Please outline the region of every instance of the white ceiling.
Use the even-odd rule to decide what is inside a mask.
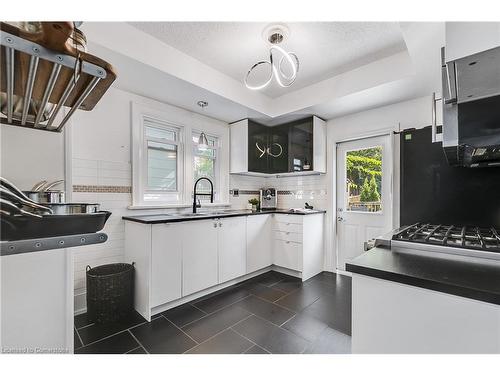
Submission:
[[[106,60],[117,68],[118,78],[113,85],[131,92],[207,115],[228,122],[232,122],[248,117],[269,125],[275,125],[291,119],[313,114],[326,119],[330,119],[356,112],[409,99],[428,96],[433,92],[440,93],[440,49],[444,44],[444,23],[411,22],[407,23],[355,23],[364,26],[356,29],[353,23],[345,24],[344,31],[353,41],[352,46],[359,46],[363,37],[366,44],[364,48],[357,47],[359,59],[347,66],[339,61],[335,71],[326,70],[321,74],[310,72],[318,81],[301,88],[295,85],[283,92],[280,96],[272,98],[258,91],[248,90],[243,84],[241,76],[237,79],[233,78],[228,68],[221,71],[192,56],[195,52],[186,46],[184,52],[128,23],[116,22],[85,22],[83,28],[89,42],[89,51]],[[366,43],[367,38],[372,40],[374,45],[389,45],[388,28],[401,35],[394,39],[403,40],[404,51],[391,54],[390,47],[377,52],[361,53],[360,49],[367,51],[377,50]],[[178,38],[186,37],[186,44],[190,40],[203,40],[208,34],[191,30],[192,35],[178,31]],[[222,48],[215,48],[212,59],[223,61],[226,55],[233,56]],[[315,29],[317,34],[316,23],[304,23],[302,34],[311,35]],[[202,110],[195,104],[199,100],[207,100],[210,106]],[[257,34],[259,48],[266,43],[260,38],[261,30],[266,24],[260,24]],[[225,23],[211,24],[216,29],[230,25]],[[240,23],[237,31],[255,23]],[[290,38],[298,37],[297,28],[293,28]],[[343,56],[356,56],[355,51],[346,51]],[[311,50],[311,54],[319,55],[323,52]],[[173,25],[161,22],[153,25]],[[375,58],[385,54],[390,55],[382,58]],[[376,24],[382,28],[378,33]],[[175,25],[182,28],[185,23]],[[375,25],[371,29],[366,25]]]
[[[272,98],[278,97],[372,62],[405,50],[406,47],[399,24],[395,22],[302,22],[300,23],[287,23],[289,34],[287,40],[281,45],[285,50],[295,52],[300,60],[300,70],[296,81],[291,88],[281,88],[275,82],[261,92]],[[177,49],[207,65],[241,82],[248,69],[257,61],[268,59],[268,46],[262,34],[269,23],[243,22],[136,22],[131,24],[140,30]]]

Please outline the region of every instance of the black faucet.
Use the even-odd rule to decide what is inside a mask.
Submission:
[[[193,213],[196,213],[196,209],[201,207],[201,202],[200,204],[199,199],[197,203],[197,196],[210,196],[210,203],[213,203],[213,195],[214,197],[213,190],[213,184],[211,180],[206,177],[202,177],[198,179],[197,179],[194,185],[193,209]],[[197,193],[196,188],[197,190],[197,184],[202,180],[206,180],[210,183],[211,189],[210,188],[210,193]]]

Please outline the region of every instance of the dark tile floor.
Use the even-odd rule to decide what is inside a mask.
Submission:
[[[318,353],[343,354],[351,352],[351,277],[324,272],[303,283],[298,279],[277,272],[271,271],[231,287],[156,315],[150,323],[136,313],[123,322],[104,325],[92,324],[87,319],[86,314],[75,316],[75,354],[103,353],[154,354],[199,354],[203,353],[220,354]]]

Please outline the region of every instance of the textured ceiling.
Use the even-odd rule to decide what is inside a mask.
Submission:
[[[402,51],[406,49],[399,24],[394,22],[306,22],[302,23],[287,23],[290,34],[282,46],[288,51],[295,52],[300,60],[300,70],[296,81],[292,87],[284,89],[273,83],[262,92],[267,96],[277,97],[292,91],[305,87],[336,75]],[[220,22],[133,22],[132,25],[183,52],[241,82],[249,68],[257,61],[268,59],[268,47],[262,35],[263,31],[270,23]]]

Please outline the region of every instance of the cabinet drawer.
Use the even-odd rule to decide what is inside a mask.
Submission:
[[[302,224],[303,220],[302,216],[298,215],[284,214],[276,214],[275,213],[274,218],[276,222],[284,223],[297,224]]]
[[[302,244],[294,242],[291,242],[275,239],[274,242],[273,256],[275,265],[294,270],[298,271],[302,271],[302,263],[301,259],[302,249]]]
[[[277,231],[290,232],[298,233],[302,233],[302,224],[291,223],[281,222],[276,222],[276,220],[273,224],[273,230]]]
[[[278,240],[286,241],[290,242],[290,241],[298,243],[302,243],[303,241],[302,237],[302,233],[291,232],[279,231],[274,231],[274,238]]]

